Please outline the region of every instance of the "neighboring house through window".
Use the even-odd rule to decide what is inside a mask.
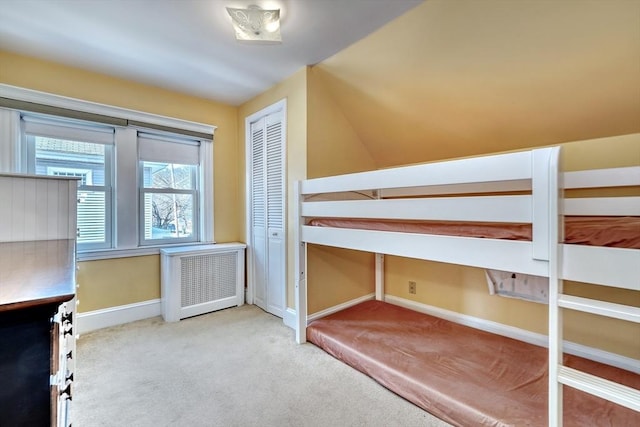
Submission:
[[[111,127],[70,120],[63,120],[35,115],[22,115],[22,127],[27,147],[27,168],[30,173],[41,175],[79,177],[77,217],[77,241],[79,250],[108,249],[112,247],[112,193],[113,183],[111,167],[113,163],[113,150],[115,129]]]

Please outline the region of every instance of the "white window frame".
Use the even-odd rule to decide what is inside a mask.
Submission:
[[[138,179],[137,130],[132,127],[116,127],[115,137],[116,141],[114,169],[117,168],[113,189],[114,213],[112,221],[113,237],[112,248],[107,249],[80,251],[77,256],[79,261],[159,254],[160,248],[172,245],[140,246],[138,228]],[[156,126],[182,130],[188,132],[213,135],[215,131],[215,126],[168,117],[65,97],[4,84],[0,84],[0,97],[76,111],[124,119]],[[199,185],[198,216],[200,220],[198,238],[193,244],[207,244],[214,243],[213,140],[203,138],[200,142],[200,159],[198,178]],[[0,173],[27,173],[27,156],[25,140],[20,137],[20,115],[17,111],[0,107],[0,153],[3,157],[0,163]],[[180,244],[172,241],[173,245]]]

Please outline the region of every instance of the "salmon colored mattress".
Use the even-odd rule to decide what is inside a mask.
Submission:
[[[547,349],[461,325],[379,301],[369,301],[314,321],[307,327],[307,339],[333,356],[371,377],[390,390],[443,420],[457,426],[544,426],[548,424],[547,408],[548,392]],[[640,426],[640,413],[566,386],[564,390],[564,426]],[[640,390],[640,375],[566,354],[563,364]]]
[[[370,230],[471,237],[529,241],[533,238],[531,224],[515,224],[480,222],[417,221],[380,220],[362,219],[328,218],[313,218],[308,225],[342,228],[366,229]],[[626,248],[640,249],[640,217],[565,217],[565,243]]]

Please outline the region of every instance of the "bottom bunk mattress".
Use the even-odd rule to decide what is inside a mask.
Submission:
[[[478,330],[380,301],[368,301],[309,323],[306,338],[330,354],[371,377],[392,391],[445,421],[458,426],[482,425],[491,426],[547,426],[548,376],[548,349]],[[564,425],[569,426],[640,426],[640,413],[568,387],[564,387]],[[640,375],[627,371],[566,354],[563,364],[640,390]]]

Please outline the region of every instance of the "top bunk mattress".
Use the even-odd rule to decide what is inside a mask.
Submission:
[[[381,220],[338,218],[312,218],[307,225],[341,228],[365,229],[370,230],[455,236],[530,241],[532,237],[532,229],[531,224],[512,224],[481,222],[418,221]],[[640,217],[631,216],[627,217],[594,217],[577,216],[564,218],[565,230],[565,236],[564,243],[594,246],[640,249]]]
[[[462,426],[478,425],[491,426],[547,426],[548,374],[548,349],[478,330],[380,301],[368,301],[309,323],[307,331],[307,339],[332,355],[373,378],[384,386],[429,412],[452,424]],[[568,387],[564,387],[564,425],[569,426],[625,426],[640,425],[640,413]],[[564,355],[566,365],[640,390],[640,375],[631,372],[570,355]]]

